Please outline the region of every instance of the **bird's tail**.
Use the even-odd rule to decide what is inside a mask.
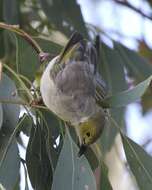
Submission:
[[[85,39],[83,37],[80,33],[76,32],[74,33],[73,33],[70,39],[67,44],[63,50],[60,55],[60,59],[59,62],[65,63],[67,59],[68,60],[82,61],[86,61],[93,66],[94,70],[95,73],[96,71],[98,55],[98,52],[96,48],[96,45],[94,45],[90,42],[89,42]]]

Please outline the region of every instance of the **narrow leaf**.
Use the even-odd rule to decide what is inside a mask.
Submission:
[[[69,36],[72,35],[70,34],[76,30],[80,32],[86,37],[88,37],[87,31],[85,26],[81,11],[80,6],[77,2],[76,0],[66,1],[57,0],[53,0],[50,2],[46,0],[40,0],[40,3],[43,10],[47,17],[50,21],[56,28],[56,29],[61,31],[65,34]]]
[[[11,24],[19,24],[19,1],[17,0],[11,0],[11,1],[9,0],[5,0],[3,3],[3,9],[4,19],[6,23]]]
[[[51,164],[49,158],[47,154],[46,145],[46,135],[44,131],[38,123],[37,126],[32,125],[30,137],[27,149],[26,156],[26,163],[30,180],[32,185],[34,189],[39,190],[46,189],[44,190],[49,190],[51,189],[52,177],[52,171]]]
[[[89,164],[85,157],[78,157],[78,147],[75,145],[70,136],[66,135],[64,141],[63,147],[60,154],[56,169],[54,175],[53,181],[52,190],[58,190],[56,189],[65,190],[83,190],[85,189],[96,190],[95,178],[94,177]]]
[[[0,29],[0,42],[1,46],[0,51],[0,58],[4,58],[3,57],[5,53],[4,42],[4,36],[3,31],[4,30]],[[3,5],[4,1],[2,0],[0,0],[0,20],[2,23],[3,19]]]
[[[143,148],[127,137],[123,135],[121,135],[123,144],[126,157],[131,170],[135,177],[138,185],[140,189],[141,190],[150,190],[152,186],[152,158],[149,154],[145,152]]]
[[[109,107],[120,107],[128,105],[128,104],[140,99],[145,92],[146,90],[149,86],[152,79],[152,76],[151,76],[144,81],[140,83],[132,89],[130,90],[124,91],[112,96],[106,98],[103,102],[103,104],[107,105]]]
[[[113,189],[108,178],[108,169],[104,163],[102,161],[101,165],[101,169],[100,184],[100,190],[112,190]]]
[[[12,101],[16,101],[18,98],[16,87],[14,83],[7,75],[3,73],[2,76],[2,80],[0,82],[0,101],[3,100],[9,100],[10,102]],[[10,103],[6,104],[2,104],[3,110],[3,120],[4,124],[5,122],[10,123],[6,125],[9,127],[12,127],[12,131],[16,126],[17,124],[19,119],[20,107],[19,105],[14,105]]]
[[[15,185],[19,175],[19,169],[20,165],[19,154],[17,144],[14,139],[9,149],[1,167],[0,168],[0,183],[8,190],[12,190],[12,189]],[[9,138],[10,138],[9,129],[7,126],[3,126],[0,135],[0,162],[2,158],[2,157],[8,142]]]
[[[125,79],[124,67],[122,63],[122,58],[119,54],[118,52],[104,44],[103,42],[101,45],[101,60],[99,66],[99,71],[100,73],[103,77],[104,78],[107,85],[108,91],[108,95],[111,95],[127,89],[127,87]],[[117,133],[117,131],[115,127],[111,126],[106,126],[102,136],[101,137],[101,141],[102,151],[106,151],[110,149],[110,148],[113,144],[114,139]],[[124,113],[124,108],[117,108],[112,108],[111,110],[111,114],[115,119],[120,126],[123,127],[122,124]]]
[[[140,82],[144,80],[150,76],[152,72],[152,65],[148,63],[148,62],[145,58],[141,56],[136,52],[132,50],[131,50],[124,46],[118,43],[114,42],[114,47],[117,52],[118,50],[118,52],[122,58],[123,61],[122,62],[127,69],[129,73],[129,75],[135,79],[137,81],[135,82]]]
[[[0,130],[3,122],[3,114],[2,105],[0,103]]]

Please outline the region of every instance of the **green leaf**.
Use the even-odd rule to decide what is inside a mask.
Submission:
[[[21,121],[23,117],[25,117],[23,122],[21,123],[21,127],[20,127],[22,132],[26,134],[28,136],[30,136],[30,132],[33,124],[33,120],[32,117],[24,113],[22,117],[20,117],[20,119]]]
[[[44,127],[42,130],[41,125],[37,124],[37,126],[32,125],[30,137],[27,149],[26,156],[26,163],[30,180],[32,185],[34,189],[39,190],[46,189],[44,190],[49,190],[51,189],[52,179],[52,168],[47,152],[46,147],[46,143],[47,135],[44,130]]]
[[[121,62],[125,65],[128,70],[130,75],[138,82],[140,82],[144,80],[150,76],[152,72],[152,65],[148,63],[146,59],[141,56],[134,51],[129,49],[124,46],[120,44],[115,42],[114,44],[115,50],[119,52],[120,56],[121,56],[123,61]]]
[[[20,190],[20,182],[21,178],[20,180],[20,175],[19,175],[15,185],[13,189],[14,190]]]
[[[19,156],[18,147],[16,141],[14,140],[9,148],[9,149],[6,156],[0,169],[0,183],[8,190],[12,190],[12,187],[14,187],[17,181],[19,174],[20,161]],[[4,125],[3,126],[0,132],[0,162],[2,158],[2,157],[8,142],[10,137],[11,132],[9,131],[9,127],[11,126]]]
[[[37,123],[37,126],[33,125],[31,129],[30,139],[28,145],[26,157],[27,167],[30,179],[31,182],[33,187],[37,189],[43,189],[47,190],[48,189],[50,190],[52,183],[53,172],[56,166],[61,147],[62,147],[62,138],[60,133],[60,129],[58,121],[54,115],[49,111],[45,110],[38,112],[38,118],[40,123]],[[60,141],[59,145],[56,145],[56,140],[59,135],[60,137]]]
[[[20,37],[17,37],[18,41],[18,54],[19,58],[18,62],[18,72],[23,75],[25,76],[32,81],[35,77],[35,75],[37,71],[40,66],[40,64],[37,53],[35,51],[25,40]],[[50,41],[45,40],[41,39],[36,39],[37,41],[40,45],[43,50],[43,51],[50,52],[54,55],[56,56],[60,51],[62,47]],[[30,66],[30,70],[29,68]]]
[[[58,159],[63,143],[63,134],[64,129],[60,122],[59,121],[56,117],[56,116],[52,114],[53,113],[47,110],[42,110],[41,113],[41,124],[45,129],[47,134],[46,143],[46,147],[47,153],[53,168],[53,171],[56,167],[56,166]],[[60,138],[60,140],[58,145],[56,144],[56,140],[59,136]]]
[[[127,137],[121,134],[123,144],[126,157],[131,170],[135,177],[138,185],[140,189],[141,190],[150,190],[152,186],[152,158],[149,154],[145,152],[143,148]]]
[[[104,163],[102,161],[101,165],[101,169],[100,180],[100,190],[112,190],[113,189],[108,178],[108,169]]]
[[[128,104],[136,101],[140,99],[145,92],[149,86],[152,79],[152,76],[151,76],[130,90],[128,90],[118,93],[117,94],[106,98],[106,99],[102,102],[106,105],[110,107],[120,107],[128,105]]]
[[[0,20],[2,23],[3,19],[3,0],[0,0]]]
[[[13,101],[17,101],[19,99],[17,93],[16,87],[14,83],[7,75],[3,73],[2,75],[2,79],[0,83],[0,101],[1,101],[5,100],[10,102]],[[21,106],[9,103],[2,104],[3,112],[3,124],[6,124],[7,122],[7,126],[13,131],[17,124],[19,119],[20,107]]]
[[[15,140],[14,140],[9,148],[6,156],[4,160],[0,169],[0,182],[4,185],[6,189],[11,190],[14,186],[18,177],[19,173],[19,159],[18,148]],[[10,137],[12,132],[16,126],[18,122],[19,119],[20,107],[17,105],[3,103],[2,105],[3,113],[3,122],[2,127],[0,131],[0,161],[1,161]],[[2,79],[0,82],[0,101],[3,100],[7,100],[12,101],[16,100],[17,97],[15,84],[14,83],[8,76],[3,73],[2,75]]]
[[[3,58],[5,53],[4,42],[4,35],[3,30],[0,29],[0,46],[1,44],[0,53],[0,58]]]
[[[124,67],[122,63],[122,59],[118,52],[104,44],[103,42],[101,45],[101,60],[99,66],[99,71],[102,76],[104,79],[107,85],[108,91],[108,95],[112,95],[123,90],[127,89],[127,87],[125,79]],[[113,145],[113,142],[117,132],[116,128],[111,125],[113,124],[106,126],[101,137],[101,141],[102,151],[106,151],[110,149],[111,145]],[[123,127],[122,124],[124,113],[124,109],[122,108],[116,108],[118,109],[113,108],[112,110],[111,108],[111,114],[115,119],[120,126]]]
[[[3,111],[1,103],[0,104],[0,130],[3,122]]]
[[[83,34],[86,37],[88,37],[87,31],[84,23],[80,7],[76,0],[65,1],[57,0],[48,1],[46,0],[40,0],[41,7],[48,18],[52,25],[53,26],[58,30],[69,36],[70,36],[72,32],[76,30]]]
[[[60,45],[52,41],[40,38],[37,38],[35,39],[43,50],[44,52],[48,52],[52,54],[51,55],[55,56],[54,57],[60,53],[63,47]]]
[[[10,0],[12,1],[8,0],[4,0],[3,3],[3,9],[4,21],[9,24],[19,24],[19,1],[17,0]]]
[[[13,143],[10,148],[7,154],[6,159],[5,159],[3,164],[0,170],[0,183],[2,183],[4,187],[8,190],[12,190],[12,187],[14,187],[16,183],[17,179],[19,175],[20,160],[19,157],[18,148],[16,143]]]
[[[0,182],[0,190],[6,190],[2,184]]]
[[[38,69],[39,65],[38,57],[36,53],[32,47],[23,39],[21,37],[17,37],[18,41],[18,72],[23,75],[27,77],[28,79],[33,80],[37,69]]]
[[[94,176],[88,163],[88,162],[84,156],[83,156],[79,158],[78,155],[78,148],[74,142],[73,141],[71,137],[70,137],[66,134],[64,141],[63,147],[60,154],[56,169],[54,174],[53,181],[52,190],[60,189],[61,190],[65,190],[63,189],[70,190],[82,190],[87,189],[96,190],[96,184]]]
[[[4,58],[3,57],[5,53],[4,44],[4,36],[3,31],[4,30],[0,29],[0,43],[1,47],[0,50],[0,58]],[[0,0],[0,20],[2,23],[3,19],[3,0]]]

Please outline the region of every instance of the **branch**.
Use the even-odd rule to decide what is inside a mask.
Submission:
[[[118,4],[125,6],[131,9],[137,13],[150,20],[152,20],[152,17],[146,14],[139,9],[135,7],[126,1],[116,0],[112,0]]]
[[[21,29],[20,29],[18,25],[10,25],[0,22],[0,28],[2,28],[8,30],[17,34],[24,38],[34,49],[37,53],[38,54],[42,53],[43,52],[42,50],[36,41],[27,33]]]
[[[5,104],[12,104],[26,106],[37,109],[41,109],[50,110],[48,108],[42,105],[39,105],[32,102],[28,103],[20,100],[16,100],[4,99],[0,99],[0,103]]]

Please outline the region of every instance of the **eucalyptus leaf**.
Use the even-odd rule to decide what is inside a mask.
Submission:
[[[33,120],[31,116],[30,116],[25,113],[24,113],[22,117],[20,117],[20,121],[23,117],[25,117],[24,121],[21,123],[21,127],[20,127],[22,132],[28,136],[30,136],[30,132],[33,124]]]
[[[2,29],[0,29],[0,46],[1,44],[0,53],[0,58],[3,58],[5,54],[4,40],[4,33]]]
[[[148,62],[145,58],[141,56],[136,52],[132,50],[129,49],[121,44],[115,42],[114,45],[115,49],[120,55],[122,57],[124,66],[128,69],[130,75],[138,82],[140,82],[144,80],[150,76],[152,72],[152,65],[148,63]]]
[[[4,103],[2,104],[3,112],[3,120],[4,126],[7,122],[7,126],[11,128],[12,131],[16,126],[18,122],[19,119],[20,107],[19,105],[11,104],[11,101],[18,101],[19,99],[17,93],[16,87],[14,83],[7,75],[3,73],[2,76],[2,80],[0,82],[0,101],[4,101],[3,100],[7,102],[8,100],[8,103]]]
[[[46,140],[46,148],[49,159],[52,165],[53,171],[56,167],[56,166],[58,159],[63,143],[63,133],[64,129],[62,125],[60,124],[59,119],[48,110],[41,110],[42,117],[41,118],[41,126],[46,130],[47,136],[45,140]],[[59,141],[57,144],[56,141],[58,137]]]
[[[35,38],[35,39],[43,50],[44,52],[48,52],[51,53],[52,57],[54,57],[60,53],[63,47],[60,45],[52,41],[45,39],[39,38]]]
[[[0,19],[2,22],[3,18],[3,0],[0,0]]]
[[[146,152],[145,152],[143,148],[129,138],[121,134],[123,145],[126,157],[131,170],[135,177],[138,185],[140,189],[141,190],[150,190],[152,186],[152,157]]]
[[[20,179],[21,181],[20,176],[18,176],[18,178],[14,187],[13,190],[20,190]]]
[[[3,111],[1,103],[0,106],[0,130],[3,122]]]
[[[0,182],[0,190],[6,190],[2,184]]]
[[[40,0],[40,3],[43,10],[51,24],[54,25],[57,30],[61,31],[65,34],[69,36],[72,35],[70,34],[76,30],[80,32],[86,37],[88,37],[87,31],[84,23],[80,7],[76,0],[64,1],[66,0],[54,0],[50,1],[44,0]]]
[[[46,147],[46,143],[47,135],[44,131],[38,123],[37,126],[32,125],[30,137],[26,153],[26,163],[29,176],[31,183],[34,189],[39,190],[46,189],[44,190],[49,190],[51,189],[52,179],[52,168],[47,152]]]
[[[0,43],[1,47],[0,50],[0,58],[4,58],[3,57],[5,53],[4,42],[4,38],[3,31],[4,30],[0,29]],[[3,19],[3,0],[0,0],[0,20],[2,23]]]
[[[4,187],[8,190],[12,190],[12,186],[13,188],[16,184],[16,182],[18,178],[19,174],[20,162],[18,148],[16,143],[14,141],[11,146],[7,154],[6,158],[3,163],[2,167],[0,169],[0,183],[2,183]]]
[[[102,161],[101,165],[101,169],[100,180],[100,190],[113,190],[113,189],[108,178],[108,169],[104,163]]]
[[[19,1],[17,0],[10,0],[12,1],[8,0],[4,0],[3,3],[3,13],[5,22],[9,24],[19,24]]]
[[[117,94],[106,98],[103,102],[103,104],[104,104],[111,108],[112,107],[120,107],[125,106],[140,99],[145,92],[149,86],[152,80],[152,74],[151,76],[133,88],[129,90],[123,91],[119,93],[117,93]]]
[[[19,157],[17,144],[15,140],[12,141],[5,158],[2,163],[0,170],[0,183],[2,183],[6,189],[11,190],[13,186],[14,187],[16,182],[19,175]],[[2,104],[3,114],[3,122],[2,127],[0,131],[0,161],[2,160],[3,156],[9,141],[9,139],[13,131],[17,124],[19,119],[20,107],[17,105],[9,103]],[[15,101],[17,97],[16,88],[14,83],[8,76],[3,73],[2,75],[2,79],[0,82],[0,101],[4,100],[9,101]]]
[[[37,71],[40,66],[39,58],[37,54],[33,48],[23,39],[21,37],[17,37],[18,41],[17,40],[18,56],[19,54],[18,61],[18,72],[23,75],[25,76],[32,81],[35,77],[35,75]],[[57,45],[57,44],[50,41],[45,40],[43,39],[37,38],[36,40],[40,45],[43,50],[44,51],[48,52],[54,55],[55,56],[60,52],[61,48],[61,46]]]
[[[0,183],[8,190],[12,190],[12,187],[14,187],[16,183],[19,176],[19,170],[20,164],[19,153],[17,144],[15,140],[14,139],[9,148],[6,156],[0,168]],[[10,137],[11,131],[9,130],[10,126],[7,126],[6,124],[4,125],[3,125],[1,130],[0,133],[0,162],[1,160],[3,155],[6,149],[6,147]]]
[[[18,47],[18,56],[19,54],[18,61],[18,72],[23,75],[27,77],[28,79],[33,80],[37,69],[38,69],[39,65],[38,57],[34,49],[24,40],[20,37],[17,37],[18,41],[17,45]]]
[[[96,184],[95,179],[89,164],[85,157],[83,156],[79,158],[78,155],[78,148],[74,142],[73,141],[71,137],[66,134],[64,141],[63,147],[60,154],[56,169],[54,174],[53,181],[52,190],[58,190],[56,189],[65,190],[82,190],[87,189],[96,190]]]
[[[127,89],[127,86],[125,78],[124,68],[121,57],[117,51],[107,46],[106,44],[102,43],[101,46],[101,50],[100,55],[101,53],[101,59],[98,67],[99,71],[106,83],[107,84],[108,92],[107,96],[109,96],[121,91]],[[104,152],[110,149],[113,144],[114,139],[117,133],[117,132],[116,128],[112,126],[113,125],[109,123],[105,128],[101,137],[101,141],[102,151],[104,151]],[[110,110],[112,117],[114,117],[120,127],[125,127],[122,125],[124,114],[124,109],[122,108],[114,108]]]

